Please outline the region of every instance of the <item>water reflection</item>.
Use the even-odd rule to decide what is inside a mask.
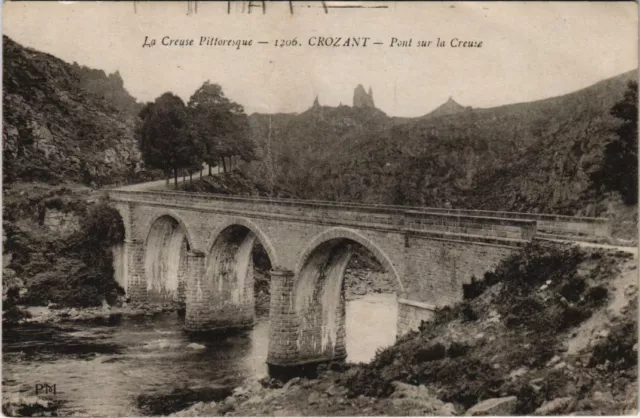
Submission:
[[[397,304],[395,294],[371,294],[362,298],[347,302],[346,313],[347,361],[355,363],[362,362],[368,362],[374,358],[377,349],[387,347],[395,342],[397,330]]]
[[[182,332],[182,321],[174,314],[162,314],[154,317],[126,318],[114,323],[94,323],[50,326],[32,325],[4,331],[3,340],[3,395],[22,393],[26,396],[34,394],[35,383],[56,384],[55,400],[63,403],[59,413],[64,415],[79,414],[93,416],[131,416],[154,412],[160,399],[167,403],[176,398],[178,409],[194,399],[222,396],[214,387],[233,386],[252,376],[259,377],[267,374],[266,362],[269,324],[267,318],[261,319],[251,331],[239,334],[196,339]],[[394,295],[372,295],[347,303],[347,347],[349,361],[369,361],[378,347],[392,344],[395,338],[396,320],[396,304]]]

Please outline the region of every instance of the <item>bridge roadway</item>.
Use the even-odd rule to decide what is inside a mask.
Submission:
[[[191,332],[250,326],[254,320],[252,248],[257,240],[265,249],[272,265],[269,349],[267,361],[271,367],[288,366],[345,358],[345,309],[342,280],[349,259],[358,245],[367,248],[395,280],[398,299],[398,333],[405,333],[432,317],[435,308],[455,303],[462,299],[462,285],[492,269],[498,262],[540,235],[539,228],[548,236],[572,240],[598,238],[608,235],[608,221],[601,219],[513,213],[372,205],[157,191],[113,190],[107,192],[111,203],[121,214],[126,231],[124,244],[115,250],[116,277],[133,300],[181,300],[186,304],[185,328]]]

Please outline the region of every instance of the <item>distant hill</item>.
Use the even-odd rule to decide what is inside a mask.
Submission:
[[[278,129],[272,132],[271,147],[289,149],[285,155],[276,155],[274,164],[279,174],[275,179],[293,195],[302,198],[361,201],[378,203],[437,206],[451,205],[455,207],[577,214],[595,214],[602,210],[598,205],[603,196],[591,195],[589,173],[600,167],[604,146],[617,122],[609,114],[611,106],[621,99],[629,81],[636,78],[636,72],[631,71],[570,94],[543,100],[484,109],[465,108],[451,99],[429,114],[418,118],[390,118],[377,109],[315,107],[299,115],[289,115],[277,123]],[[255,137],[263,142],[264,128]]]
[[[466,108],[458,103],[450,96],[447,101],[435,109],[431,112],[423,116],[422,118],[430,118],[448,115],[459,113],[472,108]]]
[[[69,64],[51,55],[23,47],[3,35],[3,105],[4,109],[3,124],[3,181],[33,180],[54,183],[69,181],[102,184],[116,182],[133,173],[140,164],[140,156],[134,136],[136,103],[126,91],[118,74],[106,76],[103,72]]]

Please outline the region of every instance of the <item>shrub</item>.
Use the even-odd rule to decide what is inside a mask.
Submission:
[[[390,379],[383,379],[378,371],[368,366],[360,367],[355,372],[346,377],[345,386],[349,391],[348,395],[352,397],[362,395],[374,397],[380,397],[389,396],[393,391],[393,387]]]
[[[24,311],[17,306],[17,303],[19,299],[19,287],[15,286],[11,286],[6,292],[2,305],[3,309],[2,318],[3,324],[8,325],[14,325],[20,322],[20,320],[31,317],[31,315],[28,311]]]
[[[99,306],[105,300],[112,305],[119,295],[125,293],[108,273],[101,271],[94,266],[89,266],[80,260],[74,259],[60,259],[54,270],[42,273],[34,277],[29,287],[27,295],[23,298],[23,302],[34,305],[45,305],[50,302],[68,307],[82,307]]]
[[[638,354],[633,348],[637,341],[637,317],[635,318],[630,318],[624,322],[615,326],[611,331],[607,338],[597,344],[594,348],[589,361],[588,366],[593,367],[607,363],[611,369],[618,370],[623,370],[632,368],[636,366],[638,361]]]

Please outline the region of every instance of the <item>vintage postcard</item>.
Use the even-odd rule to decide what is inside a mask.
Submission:
[[[636,415],[638,411],[638,4],[633,2],[351,2],[316,1],[64,2],[8,1],[3,4],[2,146],[2,413],[8,416],[293,416]]]

